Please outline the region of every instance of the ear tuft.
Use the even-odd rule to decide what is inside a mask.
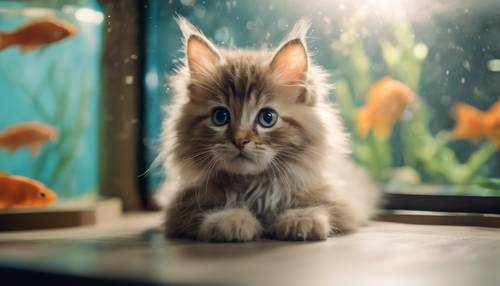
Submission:
[[[306,36],[308,31],[309,31],[311,24],[309,19],[305,18],[301,18],[294,26],[285,39],[287,40],[296,39],[300,39],[304,44],[305,42]]]
[[[185,18],[177,15],[176,20],[180,28],[184,38],[185,44],[186,61],[190,72],[196,74],[203,73],[212,69],[221,59],[221,57],[215,46],[193,25]]]
[[[185,40],[189,39],[190,36],[194,34],[202,34],[197,28],[184,17],[179,15],[175,15],[175,20],[177,23]]]

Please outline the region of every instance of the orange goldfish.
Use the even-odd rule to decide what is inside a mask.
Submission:
[[[456,121],[456,125],[453,134],[454,138],[459,139],[478,139],[482,137],[485,137],[492,141],[500,149],[500,101],[498,101],[490,107],[488,111],[481,111],[469,105],[462,103],[457,104],[454,109],[454,116]]]
[[[43,206],[55,201],[57,198],[57,194],[39,182],[32,179],[20,176],[13,176],[0,174],[0,208],[21,207],[28,207]]]
[[[357,127],[359,135],[364,139],[368,134],[372,128],[376,137],[379,140],[387,138],[390,134],[395,123],[401,116],[407,105],[414,99],[415,95],[411,89],[401,82],[386,76],[373,84],[368,93],[365,105],[358,110],[357,115]]]
[[[485,136],[489,139],[500,149],[500,101],[497,101],[488,111],[485,116],[483,120],[484,129]]]
[[[33,157],[37,155],[41,146],[47,142],[56,139],[58,136],[58,130],[51,126],[37,122],[28,122],[10,127],[1,132],[0,133],[0,148],[3,148],[11,152],[15,152],[19,148],[26,146],[29,146]]]
[[[458,103],[454,108],[454,114],[456,121],[456,126],[453,132],[453,137],[457,139],[479,139],[483,134],[483,112],[479,110],[472,106],[468,105],[464,103]]]
[[[37,48],[43,47],[47,45],[61,40],[68,37],[72,36],[78,32],[77,28],[73,25],[67,22],[59,20],[52,20],[42,20],[29,23],[11,32],[0,32],[0,50],[13,46],[17,46],[24,52]]]

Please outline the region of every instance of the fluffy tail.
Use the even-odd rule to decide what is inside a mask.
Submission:
[[[382,201],[382,194],[375,182],[373,182],[366,170],[347,158],[346,161],[341,163],[342,167],[336,169],[336,174],[342,179],[344,186],[348,192],[348,196],[352,198],[353,207],[356,209],[357,218],[364,223],[375,215]]]

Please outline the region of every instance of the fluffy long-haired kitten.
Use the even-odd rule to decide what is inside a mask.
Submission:
[[[354,230],[369,219],[375,210],[376,191],[371,187],[365,174],[349,161],[347,137],[336,113],[328,98],[329,86],[326,73],[312,62],[307,53],[305,38],[309,25],[307,21],[299,21],[276,51],[217,48],[184,18],[180,17],[178,23],[184,36],[185,56],[184,65],[170,78],[174,94],[164,125],[161,155],[167,175],[166,192],[168,197],[166,231],[168,237],[197,239],[205,241],[228,242],[239,242],[255,240],[262,236],[286,240],[324,240],[332,234]]]

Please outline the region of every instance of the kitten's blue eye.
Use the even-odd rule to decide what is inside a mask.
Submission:
[[[269,128],[273,126],[277,122],[278,116],[278,115],[273,109],[269,108],[265,108],[261,109],[258,115],[258,124],[265,128]]]
[[[226,108],[222,107],[218,107],[213,110],[212,116],[211,118],[214,125],[218,126],[222,126],[226,124],[230,121],[230,116],[229,112]]]

